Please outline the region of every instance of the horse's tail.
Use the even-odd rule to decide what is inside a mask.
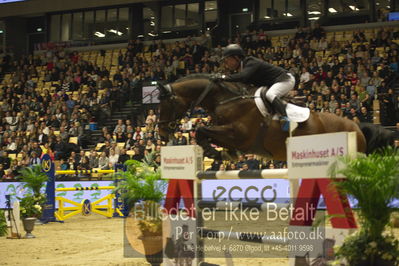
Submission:
[[[394,132],[387,129],[386,129],[380,125],[377,125],[369,123],[365,123],[361,122],[359,126],[366,139],[367,146],[366,150],[366,154],[369,154],[377,150],[387,146],[394,146],[395,137],[395,133]]]

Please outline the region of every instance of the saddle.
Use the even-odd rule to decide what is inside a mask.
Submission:
[[[302,96],[299,96],[293,97],[289,95],[285,95],[282,99],[284,102],[293,104],[294,105],[302,107],[306,107],[305,101],[306,97]],[[268,110],[272,111],[273,114],[276,113],[275,110],[274,111],[271,104],[268,99],[267,101],[266,94],[268,88],[263,86],[260,94],[261,98]]]

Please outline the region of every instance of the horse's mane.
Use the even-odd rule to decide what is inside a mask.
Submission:
[[[190,74],[175,81],[175,83],[177,83],[190,80],[199,79],[205,79],[209,80],[212,74],[198,73],[194,73],[196,74]],[[242,82],[226,82],[231,85],[229,85],[229,86],[235,89],[246,88],[252,91],[253,90],[257,88],[254,85],[241,83]]]
[[[180,78],[174,82],[178,83],[176,82],[181,82],[189,80],[198,79],[209,79],[211,75],[212,74],[197,73],[199,74],[191,74],[184,77]]]

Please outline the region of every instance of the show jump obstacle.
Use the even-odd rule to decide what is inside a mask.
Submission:
[[[41,163],[43,172],[44,172],[48,175],[49,179],[46,187],[47,201],[44,207],[42,219],[43,222],[48,222],[63,221],[80,213],[85,216],[89,215],[92,212],[108,217],[122,217],[123,215],[121,211],[123,204],[118,194],[116,195],[112,193],[93,202],[85,198],[82,202],[76,202],[63,197],[56,197],[54,192],[67,191],[92,190],[111,190],[115,189],[115,186],[84,187],[76,188],[55,188],[55,174],[67,174],[71,175],[78,174],[107,173],[115,173],[115,170],[73,170],[55,171],[54,164],[49,156],[46,153],[42,158]],[[58,210],[55,210],[55,202],[58,201]],[[72,207],[65,206],[66,203],[73,205]],[[101,205],[104,201],[106,204]]]
[[[357,151],[355,134],[351,132],[336,133],[296,137],[289,138],[287,142],[287,155],[288,169],[278,169],[251,171],[203,171],[203,164],[202,149],[198,146],[169,146],[161,148],[161,160],[162,178],[170,179],[165,206],[166,211],[171,217],[178,212],[181,198],[183,198],[185,207],[195,224],[197,228],[203,226],[201,210],[205,206],[221,206],[232,202],[219,202],[201,201],[201,180],[224,179],[258,179],[262,178],[281,179],[288,179],[290,183],[290,191],[292,202],[294,208],[292,216],[294,218],[298,210],[309,210],[308,205],[317,206],[321,195],[323,195],[328,213],[331,217],[332,228],[343,229],[356,229],[356,223],[346,196],[338,192],[328,174],[329,167],[335,160],[336,156],[353,155]],[[256,239],[249,239],[246,234],[229,234],[229,240],[248,241],[263,243],[287,243],[286,239],[270,239],[266,236]],[[291,219],[290,226],[310,227],[313,223],[315,212],[309,212],[304,216],[308,218],[297,220]],[[228,232],[209,229],[199,230],[199,238],[210,235],[219,240],[222,236],[226,236]],[[196,259],[198,264],[202,259],[202,253],[197,248]],[[264,210],[268,208],[267,204],[255,204],[257,208]],[[202,241],[197,239],[195,234],[194,241],[198,245],[202,245]],[[296,188],[300,178],[302,180],[298,191]],[[242,205],[249,204],[241,202],[235,204]]]

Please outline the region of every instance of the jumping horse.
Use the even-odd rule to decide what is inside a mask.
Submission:
[[[165,85],[159,84],[160,96],[160,110],[159,133],[163,141],[169,141],[173,136],[180,120],[184,117],[189,109],[198,106],[203,107],[211,117],[213,125],[205,127],[199,127],[196,132],[197,143],[203,148],[205,156],[216,159],[221,159],[221,153],[216,151],[211,144],[215,144],[228,149],[230,156],[238,152],[245,153],[252,153],[278,160],[286,160],[286,139],[289,133],[281,129],[280,120],[273,120],[274,111],[268,106],[269,117],[262,116],[254,101],[256,88],[252,86],[243,84],[226,82],[214,82],[210,80],[210,76],[205,74],[194,74],[180,79],[173,83]],[[389,133],[384,129],[371,124],[359,125],[353,121],[330,113],[311,112],[309,119],[305,122],[299,123],[297,128],[292,132],[293,136],[340,132],[356,132],[357,138],[358,152],[370,152],[379,147],[394,143]],[[368,141],[365,136],[372,141],[372,147],[368,147]],[[384,139],[378,139],[385,134]]]

